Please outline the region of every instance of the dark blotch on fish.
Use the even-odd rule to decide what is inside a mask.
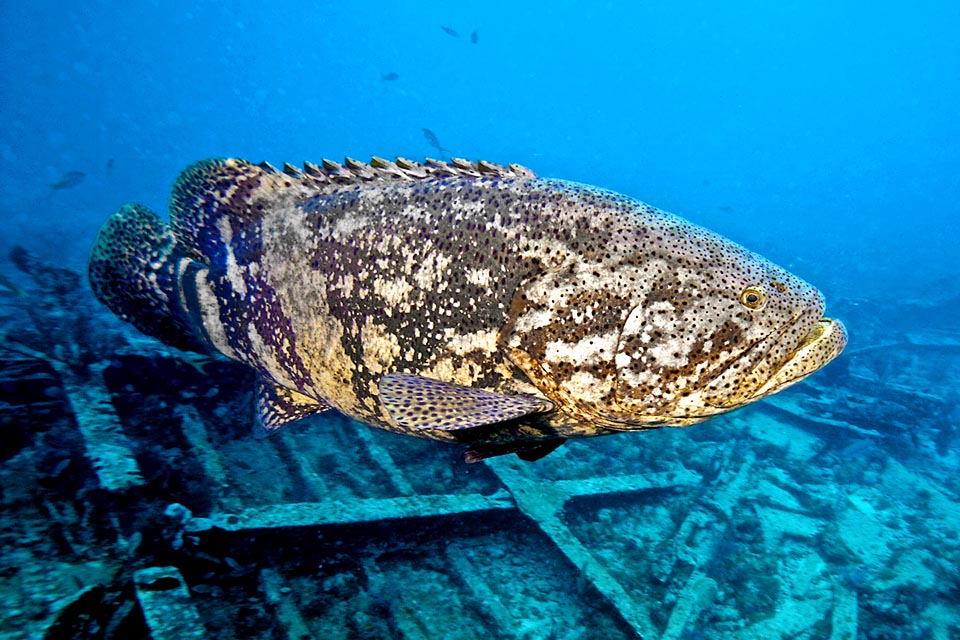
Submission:
[[[381,75],[381,80],[387,82],[394,81],[400,78],[399,74],[393,72],[389,72]]]
[[[440,27],[444,32],[452,37],[459,38],[460,36],[458,32],[450,27],[441,25]]]
[[[85,178],[85,173],[78,171],[70,171],[63,175],[62,179],[50,185],[52,190],[59,190],[69,188],[76,186],[83,182]]]

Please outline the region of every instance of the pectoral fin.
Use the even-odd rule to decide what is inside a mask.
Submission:
[[[402,426],[416,429],[459,430],[494,424],[532,414],[547,412],[555,409],[553,403],[546,399],[531,395],[507,395],[461,385],[439,381],[417,375],[397,373],[384,376],[379,385],[380,400],[392,419]]]
[[[272,432],[290,422],[331,408],[324,403],[293,390],[282,387],[261,378],[257,383],[256,397],[257,413],[257,424],[264,433]]]

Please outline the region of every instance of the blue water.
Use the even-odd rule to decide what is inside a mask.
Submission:
[[[2,2],[0,11],[0,273],[15,274],[5,256],[17,244],[52,264],[82,272],[98,226],[119,204],[135,200],[163,212],[176,174],[202,157],[231,156],[274,163],[402,156],[414,159],[438,155],[422,131],[428,127],[452,156],[526,165],[541,175],[595,184],[644,200],[732,238],[818,286],[826,294],[829,314],[842,317],[852,334],[848,354],[820,374],[822,386],[799,392],[811,396],[833,389],[819,404],[818,416],[859,406],[859,427],[884,433],[879,444],[867,437],[870,460],[883,460],[911,441],[918,454],[904,465],[934,467],[933,477],[956,477],[960,428],[958,351],[960,324],[960,3],[938,0],[907,3],[882,1],[574,2],[237,2]],[[844,439],[826,464],[844,465],[844,456],[864,457]],[[935,594],[958,613],[957,585]],[[85,174],[79,183],[52,190],[70,171]],[[956,553],[955,531],[947,526],[939,543]],[[844,574],[855,587],[877,572]],[[957,574],[940,567],[938,575],[957,584]],[[943,432],[912,433],[919,423]],[[943,490],[953,507],[960,496]],[[938,400],[922,406],[923,393]]]
[[[6,225],[33,232],[75,227],[88,233],[120,201],[135,199],[162,210],[173,178],[184,165],[206,156],[237,156],[273,162],[379,155],[418,158],[435,153],[420,131],[430,127],[454,155],[525,164],[546,175],[588,182],[624,192],[689,217],[768,255],[839,296],[900,296],[931,278],[954,275],[960,183],[958,96],[960,7],[949,2],[510,3],[377,3],[362,11],[342,3],[292,3],[266,9],[260,3],[82,3],[4,3],[2,8],[0,172]],[[82,170],[89,178],[81,187],[45,200],[49,186],[69,170]],[[461,38],[448,36],[439,25],[457,29]]]

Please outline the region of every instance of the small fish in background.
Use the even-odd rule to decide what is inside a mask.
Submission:
[[[427,128],[422,129],[425,138],[431,146],[437,150],[441,157],[445,157],[449,155],[446,149],[441,144],[436,134],[431,130]]]
[[[478,43],[478,32],[479,31],[475,30],[470,34],[470,41],[473,45]]]
[[[719,207],[720,211],[724,212],[725,213],[731,213],[734,211],[733,207],[726,205],[724,205]]]
[[[440,28],[447,34],[452,37],[456,38],[460,37],[459,33],[455,30],[447,26],[441,25]]]
[[[51,190],[60,190],[74,187],[82,183],[87,175],[83,172],[79,171],[71,171],[66,173],[65,173],[61,179],[51,185]]]
[[[381,75],[381,80],[385,82],[391,82],[397,80],[401,76],[395,72],[389,72]]]
[[[112,158],[108,158],[110,159],[107,159],[105,167],[106,175],[109,176],[113,173],[112,172],[114,165],[114,159]]]

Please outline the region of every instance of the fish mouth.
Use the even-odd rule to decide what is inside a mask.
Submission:
[[[753,395],[751,400],[759,399],[780,391],[801,380],[820,369],[839,355],[847,344],[847,333],[843,323],[838,320],[824,317],[812,326],[793,352],[788,355],[781,365]]]

